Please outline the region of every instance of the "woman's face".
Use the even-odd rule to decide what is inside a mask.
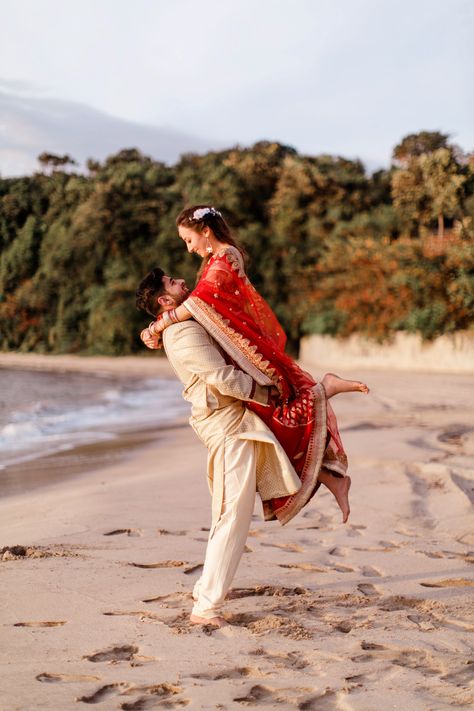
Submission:
[[[181,225],[178,228],[178,233],[180,237],[185,243],[189,253],[195,253],[204,258],[207,254],[206,248],[208,244],[208,237],[207,228],[205,228],[203,233],[198,232],[192,228]]]

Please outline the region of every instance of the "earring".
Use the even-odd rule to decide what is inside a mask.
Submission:
[[[207,238],[207,242],[206,251],[208,254],[212,254],[213,252],[212,246],[211,246],[209,242],[209,238]]]

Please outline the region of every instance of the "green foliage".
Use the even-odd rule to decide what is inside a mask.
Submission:
[[[442,254],[434,256],[426,252],[423,240],[402,239],[390,244],[389,240],[376,241],[372,239],[352,238],[346,242],[334,241],[317,265],[309,269],[305,276],[308,285],[312,282],[316,284],[308,299],[308,312],[304,325],[306,331],[333,335],[348,336],[357,332],[381,342],[400,330],[412,333],[420,333],[425,340],[472,326],[474,310],[474,244],[470,241],[451,244]]]
[[[210,201],[223,211],[249,255],[249,277],[274,309],[288,334],[290,350],[296,351],[300,335],[313,332],[340,335],[361,332],[383,341],[397,330],[422,333],[428,339],[472,324],[473,290],[474,163],[441,134],[424,132],[406,137],[394,150],[394,166],[367,176],[361,162],[328,155],[301,156],[291,147],[268,141],[204,155],[185,154],[174,167],[155,161],[135,149],[125,149],[101,162],[89,159],[87,176],[73,172],[74,161],[68,156],[40,155],[41,172],[21,178],[0,179],[0,348],[28,351],[121,354],[144,350],[137,336],[149,319],[135,310],[134,297],[137,284],[152,267],[159,266],[172,276],[183,276],[192,287],[199,265],[177,237],[175,218],[184,205]],[[445,223],[449,238],[431,253],[425,249],[424,235]]]

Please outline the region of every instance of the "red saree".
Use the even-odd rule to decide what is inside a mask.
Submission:
[[[242,257],[236,248],[229,247],[212,256],[207,265],[198,284],[184,304],[195,319],[202,324],[228,355],[233,363],[249,374],[261,385],[275,385],[280,394],[269,408],[250,402],[246,403],[268,426],[282,445],[303,485],[295,494],[263,502],[265,520],[278,519],[283,525],[293,518],[310,499],[319,488],[318,475],[322,467],[343,476],[347,469],[347,460],[340,437],[334,412],[326,398],[324,387],[303,370],[284,351],[286,337],[282,328],[269,306],[252,285],[245,274]]]

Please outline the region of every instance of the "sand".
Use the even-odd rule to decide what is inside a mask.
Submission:
[[[157,439],[140,447],[127,459],[0,502],[0,546],[9,546],[0,562],[2,644],[1,649],[0,708],[8,711],[37,709],[68,710],[92,704],[103,710],[168,708],[223,709],[257,708],[374,711],[385,709],[421,711],[469,707],[474,701],[473,601],[474,539],[472,504],[474,497],[474,416],[469,398],[474,384],[473,376],[357,372],[371,384],[371,395],[349,394],[333,400],[350,463],[352,514],[345,526],[329,492],[323,490],[288,526],[263,522],[257,502],[249,541],[223,612],[230,625],[221,629],[190,625],[190,593],[202,564],[210,518],[210,499],[205,480],[206,452],[188,425],[157,433]]]

